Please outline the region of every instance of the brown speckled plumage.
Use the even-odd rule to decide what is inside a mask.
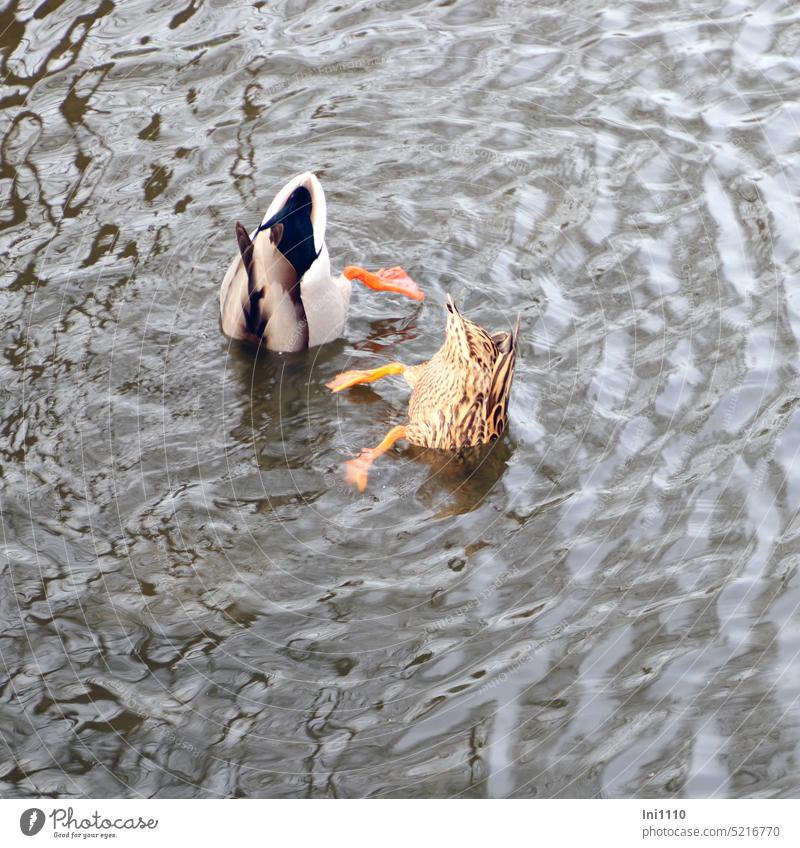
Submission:
[[[517,327],[514,333],[504,332],[491,335],[481,327],[463,316],[448,297],[445,340],[441,348],[428,362],[407,369],[403,374],[413,390],[408,409],[407,440],[415,445],[446,450],[459,450],[488,443],[497,439],[506,427],[508,402],[515,364]]]
[[[368,371],[347,371],[338,376],[327,385],[334,392],[394,374],[403,374],[412,389],[406,424],[394,426],[378,446],[363,451],[359,457],[347,463],[347,479],[363,491],[367,483],[368,470],[373,461],[402,438],[418,446],[443,450],[458,451],[495,441],[504,431],[507,423],[508,402],[514,371],[519,320],[513,332],[502,332],[491,335],[481,327],[463,316],[448,296],[445,340],[439,351],[427,362],[411,367],[396,362]]]

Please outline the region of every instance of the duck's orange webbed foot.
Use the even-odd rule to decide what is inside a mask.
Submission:
[[[386,269],[381,269],[376,272],[369,272],[359,266],[346,266],[343,270],[344,276],[350,280],[358,280],[372,290],[398,293],[419,301],[424,300],[425,296],[417,284],[402,267],[396,266]]]
[[[345,480],[348,484],[356,487],[359,492],[364,492],[367,486],[369,469],[374,459],[373,452],[369,449],[365,449],[357,458],[350,460],[345,463]]]
[[[356,385],[375,381],[385,376],[401,374],[406,370],[406,366],[397,362],[393,362],[375,369],[367,370],[352,370],[341,373],[325,386],[333,392],[337,392]]]
[[[397,441],[406,437],[406,427],[402,425],[394,426],[377,447],[370,449],[364,449],[358,457],[345,463],[345,479],[347,483],[356,487],[359,492],[364,492],[367,486],[369,469],[373,462],[392,447]]]

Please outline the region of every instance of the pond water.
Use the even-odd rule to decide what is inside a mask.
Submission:
[[[423,796],[604,797],[790,796],[798,794],[800,602],[800,255],[798,249],[800,9],[778,2],[440,2],[144,2],[13,0],[0,15],[0,238],[3,341],[0,359],[0,796],[171,797]],[[328,195],[328,246],[334,266],[403,264],[429,295],[424,304],[356,289],[346,339],[302,354],[278,356],[230,342],[218,330],[218,288],[235,248],[234,220],[254,226],[287,178],[307,168],[319,174]],[[448,292],[467,315],[495,331],[523,324],[507,434],[486,455],[461,461],[400,445],[375,464],[363,495],[344,484],[342,463],[404,419],[407,391],[397,377],[334,396],[323,385],[342,369],[427,359],[440,345]]]

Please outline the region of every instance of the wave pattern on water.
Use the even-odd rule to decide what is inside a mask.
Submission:
[[[786,4],[684,2],[664,5],[387,0],[381,3],[155,4],[139,0],[35,4],[14,0],[0,15],[0,233],[3,339],[0,361],[0,796],[788,796],[797,794],[800,726],[796,684],[800,475],[800,255],[797,250],[799,14]],[[320,174],[328,193],[329,244],[334,265],[403,263],[430,294],[423,307],[357,290],[346,340],[305,354],[277,357],[229,344],[217,327],[217,287],[234,250],[233,221],[255,222],[287,176],[309,168]],[[476,321],[502,330],[520,314],[523,330],[508,435],[486,455],[465,463],[402,447],[377,463],[364,496],[343,485],[341,462],[403,419],[405,391],[392,382],[332,398],[323,384],[349,364],[423,360],[438,347],[446,292]]]

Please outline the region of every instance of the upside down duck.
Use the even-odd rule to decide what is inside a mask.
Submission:
[[[294,177],[280,190],[271,203],[260,226],[250,233],[238,221],[235,228],[239,249],[222,282],[220,293],[221,330],[231,338],[252,341],[274,351],[292,352],[323,344],[339,337],[345,327],[351,296],[351,281],[358,280],[373,290],[395,292],[416,300],[424,300],[424,295],[415,282],[399,267],[370,272],[358,266],[346,266],[340,276],[332,276],[325,236],[327,218],[325,196],[320,182],[314,174],[306,172]]]
[[[343,372],[327,385],[334,393],[359,384],[372,382],[385,376],[402,374],[412,389],[407,423],[393,427],[376,448],[364,449],[358,457],[346,463],[346,480],[362,491],[366,489],[370,465],[400,439],[422,447],[453,451],[486,444],[499,438],[506,426],[510,390],[513,378],[519,329],[519,318],[513,332],[490,333],[462,315],[448,295],[445,340],[439,351],[427,362],[414,366],[393,362],[373,370],[354,370]]]

